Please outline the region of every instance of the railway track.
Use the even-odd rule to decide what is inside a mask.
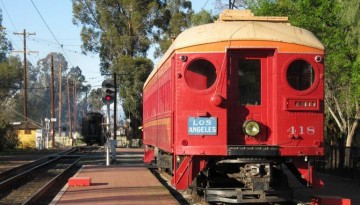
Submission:
[[[149,169],[152,173],[160,182],[171,194],[179,203],[180,204],[189,205],[193,204],[198,205],[210,205],[206,201],[195,192],[188,190],[181,191],[177,190],[169,184],[172,178],[170,174],[163,170],[160,170],[154,167],[150,167]]]
[[[67,180],[63,177],[70,172],[84,155],[91,150],[84,150],[78,148],[72,149],[65,152],[49,156],[28,164],[10,170],[0,175],[0,205],[5,204],[42,204],[45,192],[47,196],[49,191],[50,190],[61,181],[65,181]]]
[[[66,154],[70,154],[77,151],[75,148],[71,148],[58,153],[50,154],[42,157],[36,160],[26,163],[20,165],[12,168],[8,168],[8,169],[2,172],[0,172],[0,183],[1,183],[5,180],[6,180],[23,172],[39,165],[44,163],[57,156],[66,155]]]

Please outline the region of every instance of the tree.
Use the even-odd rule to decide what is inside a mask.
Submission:
[[[7,59],[5,60],[7,61],[0,62],[0,98],[1,100],[5,100],[12,96],[20,89],[22,85],[21,81],[23,73],[22,65],[19,58],[15,57],[11,57]]]
[[[22,112],[22,106],[20,111],[17,107],[18,104],[16,99],[19,98],[16,96],[20,95],[23,96],[21,91],[20,91],[23,85],[23,67],[21,62],[18,57],[9,57],[6,61],[0,62],[0,108],[2,111],[0,114],[0,118],[3,117],[4,121],[23,121]],[[20,115],[13,115],[17,109],[19,114]],[[0,128],[1,130],[1,125]]]
[[[75,117],[78,121],[74,123],[79,123],[82,112],[80,107],[74,115],[74,111],[73,107],[81,102],[87,87],[84,83],[85,79],[80,68],[77,66],[69,69],[68,64],[64,56],[60,53],[49,53],[48,55],[38,61],[35,67],[28,63],[28,101],[27,103],[29,108],[28,117],[39,124],[46,118],[50,118],[52,109],[50,104],[51,94],[51,59],[53,56],[54,78],[55,89],[54,96],[55,116],[61,124],[60,125],[56,123],[56,126],[64,127],[67,123],[68,119],[68,102],[70,101],[71,110],[72,112],[71,117]],[[16,96],[17,106],[18,110],[22,110],[22,92]],[[67,93],[67,80],[70,79],[70,94]],[[73,90],[73,85],[76,85],[76,98],[74,97]],[[62,107],[60,115],[59,113],[59,101],[60,101]],[[62,80],[60,83],[60,74],[62,76]],[[61,97],[58,95],[61,89]],[[68,100],[68,96],[70,96],[70,100]],[[73,101],[76,99],[76,102]],[[76,83],[72,83],[76,81]]]
[[[15,119],[14,112],[14,98],[18,92],[21,88],[22,84],[22,80],[23,71],[21,62],[19,58],[15,57],[9,57],[8,53],[12,48],[11,44],[6,37],[6,34],[0,30],[0,109],[2,110],[0,114],[0,150],[5,147],[12,148],[16,145],[16,141],[12,134],[8,132],[9,127],[9,122],[13,119]],[[0,9],[0,26],[2,29],[2,12]]]
[[[63,55],[59,53],[49,53],[48,55],[38,61],[35,67],[28,63],[28,107],[31,107],[28,112],[28,117],[31,119],[40,123],[45,118],[51,118],[51,106],[50,102],[51,88],[51,57],[53,56],[55,83],[55,102],[59,102],[58,93],[58,88],[60,87],[59,76],[59,70],[61,66],[61,74],[66,73],[68,64]],[[62,88],[63,96],[67,96],[63,92],[66,91],[64,82],[62,82]],[[58,104],[55,105],[57,108]],[[65,102],[64,100],[61,101]]]
[[[22,83],[23,69],[22,63],[18,57],[9,57],[8,54],[12,48],[11,44],[6,37],[6,33],[1,31],[0,32],[0,91],[0,107],[2,110],[0,117],[2,116],[9,121],[16,118],[14,117],[12,109],[15,109],[14,98],[23,85]],[[2,13],[0,9],[0,27],[2,27]]]
[[[6,34],[1,30],[6,29],[2,27],[2,21],[3,19],[2,14],[2,10],[0,9],[0,42],[0,62],[3,62],[7,60],[8,59],[7,55],[10,50],[12,50],[12,45],[8,39],[6,38]]]
[[[356,102],[355,103],[356,110],[355,119],[357,119],[357,123],[358,123],[360,116],[359,104],[360,90],[360,54],[359,56],[360,50],[360,2],[356,0],[350,0],[348,1],[341,1],[344,12],[342,12],[342,19],[347,29],[346,30],[346,34],[345,32],[347,45],[349,45],[351,54],[353,59],[355,59],[352,65],[351,79],[352,89],[354,90]]]
[[[101,1],[89,0],[73,0],[73,22],[78,25],[79,23],[83,25],[81,36],[83,43],[83,51],[99,53],[101,61],[101,69],[102,73],[108,73],[113,59],[123,55],[134,57],[137,56],[146,56],[146,53],[151,43],[149,37],[152,31],[153,24],[152,22],[160,5],[154,0],[149,0],[140,2],[135,0],[105,0]]]
[[[132,58],[128,56],[122,56],[114,62],[114,66],[118,69],[117,73],[122,73],[126,74],[121,76],[119,81],[121,81],[119,89],[119,93],[123,100],[123,104],[124,112],[126,116],[131,116],[131,120],[130,124],[134,131],[136,136],[140,136],[138,132],[138,127],[142,125],[142,92],[143,84],[148,77],[149,73],[153,67],[152,61],[144,57]],[[132,75],[127,75],[129,71],[133,71]]]
[[[132,0],[105,0],[101,1],[89,0],[73,0],[73,20],[74,24],[83,25],[81,36],[83,43],[82,48],[84,52],[92,52],[99,53],[101,61],[101,67],[100,69],[103,74],[109,74],[116,73],[123,77],[118,82],[120,90],[126,90],[126,92],[120,91],[120,96],[123,101],[124,112],[133,116],[133,127],[135,131],[142,121],[141,111],[142,99],[142,86],[153,67],[151,61],[145,59],[148,50],[152,39],[156,42],[164,42],[162,49],[167,49],[171,42],[170,36],[179,34],[183,28],[188,26],[188,22],[187,11],[191,8],[191,4],[184,0],[173,0],[169,1],[151,0],[142,1]],[[181,10],[180,7],[185,9],[186,11]]]
[[[11,44],[6,37],[6,33],[2,31],[2,24],[2,12],[0,9],[0,67],[0,102],[3,106],[9,99],[11,97],[21,88],[21,81],[23,73],[20,59],[16,57],[8,57],[7,55],[12,48]]]
[[[265,15],[287,15],[293,25],[305,28],[311,31],[318,36],[325,46],[326,50],[325,68],[326,76],[325,82],[326,90],[325,100],[326,110],[332,117],[338,128],[340,135],[330,137],[337,139],[338,143],[347,147],[351,147],[355,132],[358,128],[360,114],[359,101],[359,64],[357,60],[359,58],[358,51],[354,45],[359,45],[353,42],[358,42],[358,36],[352,34],[358,32],[359,19],[358,21],[359,12],[356,8],[359,8],[359,1],[343,2],[334,0],[324,1],[319,1],[303,0],[295,1],[285,0],[273,1],[261,0],[251,5],[256,14]],[[348,4],[355,6],[356,12],[352,17],[347,16],[350,11],[346,10]],[[345,162],[345,166],[349,161],[349,153],[341,160],[340,165]]]
[[[101,109],[104,105],[104,104],[101,99],[102,97],[102,92],[101,88],[97,88],[99,89],[94,89],[90,91],[90,93],[88,97],[88,107],[90,112],[97,112],[101,111]]]
[[[79,99],[78,106],[79,113],[80,115],[82,111],[82,115],[80,116],[85,116],[86,113],[90,111],[89,110],[90,105],[88,100],[89,98],[89,96],[88,96],[91,91],[91,85],[89,84],[86,85],[82,85],[78,86],[78,87],[77,91],[81,93],[78,94],[86,95],[80,100]]]
[[[342,19],[344,23],[348,26],[348,32],[346,33],[347,37],[347,40],[353,48],[355,50],[359,51],[360,49],[360,2],[356,0],[343,0],[342,2],[341,0],[343,12],[342,13]]]
[[[84,25],[81,33],[83,44],[83,52],[98,52],[101,60],[101,72],[105,74],[113,73],[126,74],[127,81],[125,89],[132,95],[124,95],[120,91],[120,96],[124,98],[124,102],[133,101],[133,104],[141,105],[141,99],[137,98],[142,92],[142,87],[136,86],[138,84],[142,84],[144,80],[138,82],[136,76],[139,68],[127,65],[127,60],[145,57],[151,43],[149,37],[152,31],[153,23],[154,19],[157,15],[157,11],[160,6],[160,2],[153,0],[144,1],[140,2],[135,0],[106,0],[102,1],[86,0],[73,0],[73,5],[74,23]],[[142,121],[142,117],[137,110],[133,109],[129,106],[123,106],[125,112],[130,113],[134,116],[134,122],[138,123]],[[98,92],[96,91],[90,93],[90,100],[98,99]],[[102,103],[97,103],[93,100],[91,104],[94,108],[101,109],[97,107]],[[121,88],[125,87],[125,83],[120,80],[118,84]],[[151,72],[152,67],[147,67],[147,75]]]
[[[205,10],[201,10],[201,11],[192,15],[191,20],[191,26],[196,26],[211,23],[213,23],[216,18],[209,12]]]
[[[216,0],[214,4],[215,4],[215,8],[218,13],[220,13],[225,9],[242,9],[247,8],[249,4],[255,3],[258,1],[248,0],[235,0],[225,1],[227,3],[223,3],[224,1],[225,0]],[[230,6],[229,4],[230,2]]]
[[[166,3],[161,7],[159,11],[158,18],[155,19],[154,24],[157,29],[155,31],[153,36],[154,42],[160,46],[155,49],[154,57],[156,58],[162,56],[170,46],[174,40],[183,30],[187,28],[191,25],[190,20],[193,13],[192,6],[190,1],[180,0],[171,0],[169,1],[165,1]]]
[[[71,82],[72,87],[70,89],[71,96],[70,94],[72,105],[72,110],[73,114],[72,115],[74,118],[73,125],[74,131],[77,131],[79,126],[76,125],[81,123],[81,119],[80,116],[83,116],[83,110],[78,106],[82,100],[81,98],[83,98],[87,90],[87,86],[84,85],[85,80],[85,76],[82,73],[82,69],[81,71],[80,67],[76,66],[77,67],[71,67],[68,73],[67,72],[67,77]]]

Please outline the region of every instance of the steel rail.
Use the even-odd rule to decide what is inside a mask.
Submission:
[[[21,174],[24,170],[28,170],[32,168],[30,167],[34,167],[44,163],[45,162],[49,160],[49,158],[51,158],[55,156],[60,156],[69,154],[77,150],[74,148],[72,148],[58,153],[54,153],[41,158],[31,162],[23,164],[7,170],[1,173],[0,174],[0,184],[7,179],[12,177],[18,173],[19,174]]]
[[[64,152],[62,155],[58,156],[54,155],[55,158],[40,164],[27,170],[8,179],[1,182],[0,185],[0,190],[7,188],[7,186],[27,176],[25,175],[32,172],[35,170],[40,169],[40,168],[50,164],[58,160],[62,157],[70,153],[72,153],[76,151],[76,149],[72,149],[67,152]],[[47,157],[50,158],[54,156],[52,155],[50,156]]]
[[[71,164],[62,172],[55,177],[47,183],[35,193],[26,200],[22,205],[35,204],[37,200],[44,196],[47,192],[49,190],[53,187],[56,182],[60,181],[63,176],[73,167],[75,166],[84,155],[80,156],[73,155],[73,156],[70,157],[78,157],[78,159],[76,160]],[[62,157],[66,157],[68,156],[64,156]]]

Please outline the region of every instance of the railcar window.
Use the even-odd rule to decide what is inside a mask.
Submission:
[[[290,86],[295,89],[301,91],[306,90],[311,87],[311,86],[314,82],[315,77],[315,73],[313,68],[312,65],[307,62],[303,60],[296,60],[290,64],[286,74],[287,80]]]
[[[261,63],[260,59],[240,59],[239,61],[238,78],[238,85],[239,101],[238,101],[240,105],[260,105],[261,103]]]
[[[216,79],[216,70],[213,64],[210,62],[201,58],[190,63],[185,71],[185,80],[188,86],[192,88],[192,89],[203,90],[210,88],[214,83]]]

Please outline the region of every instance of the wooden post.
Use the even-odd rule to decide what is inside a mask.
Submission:
[[[59,134],[59,137],[61,137],[61,133],[62,129],[61,123],[62,107],[62,65],[60,61],[59,70],[59,105],[58,105],[59,107],[58,124],[59,122],[58,126],[59,126],[58,130]]]
[[[53,54],[51,57],[51,118],[55,118],[55,113],[54,96],[54,69]],[[51,122],[51,126],[52,124],[51,130],[51,134],[52,146],[54,149],[55,145],[55,136],[54,138],[55,132],[55,123],[52,119]]]
[[[67,80],[67,87],[68,103],[68,114],[69,130],[69,137],[72,141],[73,138],[72,137],[72,125],[71,112],[71,108],[70,93],[69,78]]]

